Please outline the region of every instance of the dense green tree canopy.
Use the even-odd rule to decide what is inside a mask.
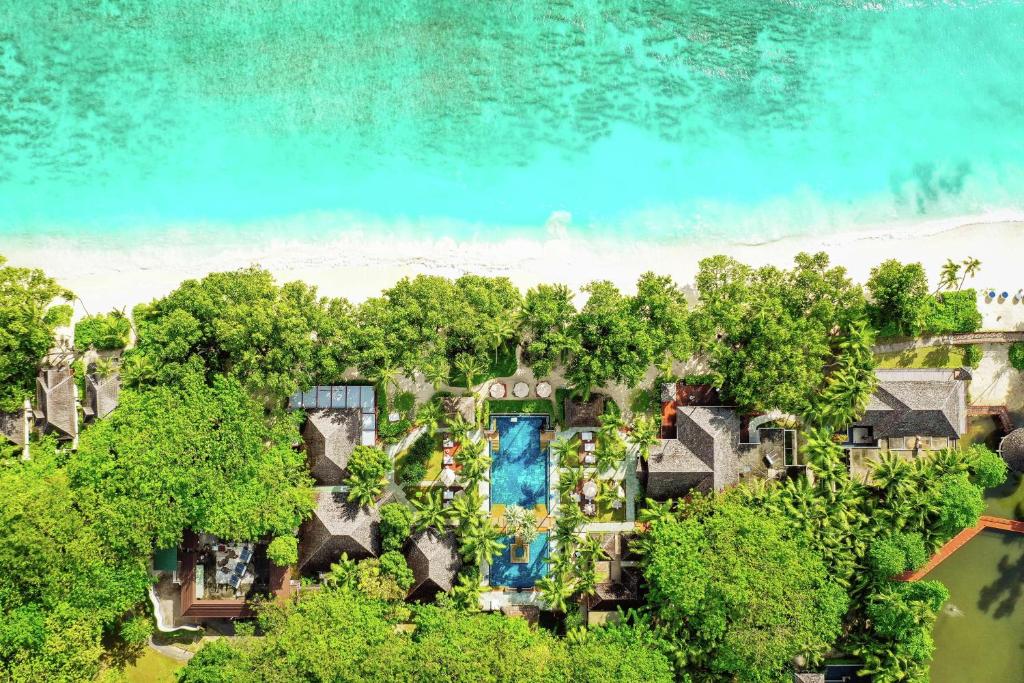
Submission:
[[[848,601],[844,590],[830,580],[823,558],[801,542],[789,537],[786,523],[777,516],[758,513],[729,498],[721,498],[709,510],[674,521],[655,522],[645,540],[644,572],[650,588],[649,602],[660,620],[666,623],[675,636],[682,664],[706,669],[722,680],[779,681],[795,656],[804,655],[813,660],[821,657],[838,637]]]
[[[40,362],[53,346],[55,328],[70,323],[72,311],[71,306],[57,302],[73,300],[74,295],[38,269],[22,268],[6,265],[6,259],[0,254],[0,411],[20,410],[25,399],[32,396],[37,369]]]
[[[868,310],[872,322],[876,329],[884,333],[906,335],[915,334],[919,329],[922,322],[924,304],[929,294],[927,279],[923,266],[919,263],[904,264],[895,259],[890,259],[871,269],[870,279],[866,284],[871,300]]]
[[[121,312],[116,310],[106,314],[100,314],[88,316],[76,322],[74,330],[74,343],[76,351],[80,353],[92,348],[99,350],[111,350],[122,349],[129,343],[131,328],[131,324],[128,318]]]
[[[32,460],[0,467],[0,681],[84,680],[97,675],[102,648],[99,641],[105,630],[110,630],[126,611],[140,600],[148,584],[145,557],[126,558],[113,553],[103,540],[90,516],[78,505],[65,473],[58,466],[52,440],[34,445]]]
[[[538,377],[547,376],[553,368],[564,360],[565,355],[573,346],[569,332],[576,314],[571,290],[564,285],[553,285],[541,284],[527,292],[524,300],[521,324],[523,339],[523,358]]]
[[[268,533],[288,535],[312,509],[311,483],[303,455],[290,447],[300,439],[293,421],[283,418],[267,425],[262,409],[235,379],[216,377],[210,387],[197,375],[185,375],[177,385],[123,393],[121,406],[110,416],[84,432],[77,455],[68,463],[72,483],[85,509],[113,546],[148,553],[154,545],[167,548],[180,542],[184,529],[206,531],[228,539],[251,540]]]
[[[827,254],[801,254],[796,257],[794,269],[784,271],[772,266],[754,269],[728,257],[716,256],[702,260],[696,281],[701,307],[692,314],[691,326],[700,347],[709,352],[713,369],[722,375],[725,394],[743,408],[756,411],[778,409],[800,415],[809,414],[814,397],[823,386],[832,367],[842,355],[839,343],[849,336],[852,325],[864,317],[865,302],[861,289],[849,280],[843,267],[830,267]]]
[[[200,280],[188,280],[166,297],[135,308],[134,317],[138,335],[137,346],[126,358],[125,374],[134,385],[177,383],[194,371],[203,372],[210,382],[217,374],[237,377],[252,394],[276,403],[292,393],[297,387],[310,385],[317,377],[345,368],[346,362],[337,356],[345,350],[347,305],[344,301],[328,301],[318,298],[315,289],[298,281],[278,286],[269,272],[256,268],[211,274]]]

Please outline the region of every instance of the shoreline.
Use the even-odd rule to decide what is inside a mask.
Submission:
[[[864,283],[871,268],[887,258],[923,263],[933,287],[943,262],[973,256],[983,261],[979,273],[967,286],[992,287],[1013,293],[1024,286],[1020,263],[1024,248],[1024,214],[1013,211],[994,211],[979,215],[880,226],[819,235],[791,236],[759,241],[691,240],[662,241],[602,236],[589,239],[571,232],[568,214],[553,214],[545,229],[546,238],[514,237],[495,241],[430,238],[400,239],[386,234],[369,236],[359,231],[337,234],[319,242],[307,236],[274,238],[266,232],[255,235],[211,233],[202,226],[167,231],[160,239],[146,239],[140,244],[110,244],[92,235],[84,239],[49,237],[11,240],[0,249],[12,265],[39,267],[80,296],[75,316],[135,305],[169,293],[183,280],[257,264],[269,270],[282,282],[299,279],[316,285],[323,296],[343,296],[356,303],[375,295],[401,277],[427,273],[455,277],[466,272],[508,277],[523,290],[542,282],[562,282],[577,290],[588,281],[607,278],[626,291],[633,291],[637,277],[648,270],[671,275],[682,288],[690,290],[700,258],[724,253],[752,265],[788,266],[799,251],[825,251],[856,280]]]

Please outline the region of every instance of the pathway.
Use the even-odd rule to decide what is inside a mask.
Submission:
[[[980,332],[925,336],[903,341],[875,345],[874,350],[877,353],[901,352],[917,348],[932,346],[965,345],[974,344],[1005,344],[1024,341],[1024,331],[982,331]]]
[[[173,645],[164,645],[156,644],[150,636],[148,643],[149,647],[163,655],[178,661],[187,662],[196,654],[190,651],[185,650]]]
[[[904,581],[915,581],[919,580],[959,549],[979,533],[986,529],[994,529],[1024,534],[1024,522],[997,517],[987,516],[981,516],[978,525],[965,529],[944,545],[925,565],[916,571],[906,573],[899,578]]]

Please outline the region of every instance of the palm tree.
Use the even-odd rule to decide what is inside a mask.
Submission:
[[[468,440],[467,435],[475,428],[475,424],[466,421],[461,414],[457,414],[453,417],[447,419],[447,425],[454,441],[463,444]]]
[[[560,472],[559,487],[559,493],[564,497],[569,496],[576,488],[582,479],[582,469],[577,467],[565,468]]]
[[[348,498],[356,502],[362,506],[368,506],[373,504],[384,490],[384,479],[365,479],[361,476],[356,474],[350,474],[347,483],[349,487]]]
[[[572,467],[578,460],[578,445],[574,443],[569,439],[559,438],[551,444],[552,451],[556,456],[560,467],[565,468]]]
[[[560,574],[552,573],[537,581],[536,586],[540,593],[542,598],[551,610],[557,612],[566,612],[568,601],[571,597],[573,592],[572,588],[568,585]]]
[[[480,520],[482,515],[481,510],[483,506],[483,499],[476,487],[471,487],[463,491],[462,495],[455,497],[448,509],[448,515],[450,519],[459,522],[460,527],[464,527],[472,524]]]
[[[462,475],[467,479],[473,482],[479,482],[481,478],[485,476],[491,466],[491,459],[487,451],[485,442],[480,441],[465,441],[455,456],[456,462],[462,466]],[[474,485],[468,488],[475,490]]]
[[[670,500],[664,502],[660,502],[647,498],[645,502],[645,507],[641,509],[638,515],[638,520],[645,523],[668,522],[675,521],[677,516],[673,509],[674,502]]]
[[[906,490],[909,484],[909,476],[912,469],[911,465],[898,454],[890,451],[884,451],[879,454],[878,459],[871,463],[871,473],[873,484],[884,492],[886,499],[890,499]]]
[[[627,425],[621,415],[615,412],[608,411],[598,417],[601,424],[599,430],[599,434],[604,437],[610,439],[621,439],[620,431]]]
[[[837,482],[847,479],[847,470],[843,460],[845,453],[842,447],[833,441],[830,430],[819,428],[806,431],[806,444],[803,451],[807,459],[808,465],[822,484],[834,489]]]
[[[950,289],[957,285],[961,269],[961,265],[954,262],[950,259],[947,259],[940,272],[940,275],[937,292],[942,289]]]
[[[456,369],[464,375],[466,383],[466,388],[471,389],[475,384],[474,379],[483,375],[486,370],[479,358],[473,355],[465,353],[461,353],[456,357],[455,364]]]
[[[479,572],[475,571],[468,571],[459,574],[458,582],[450,591],[451,598],[455,605],[461,609],[468,611],[479,611],[479,599],[482,589]]]
[[[608,559],[608,554],[604,547],[600,537],[588,534],[580,540],[577,546],[577,550],[582,560],[589,564]]]
[[[437,391],[442,383],[447,382],[450,372],[450,365],[447,359],[442,356],[435,356],[428,359],[423,365],[422,371],[426,379],[431,382],[434,390]]]
[[[504,546],[500,541],[501,533],[488,518],[478,516],[475,523],[471,523],[460,527],[461,541],[460,551],[466,561],[474,562],[478,567],[489,561],[503,552]]]
[[[416,423],[421,426],[425,426],[429,435],[433,437],[437,432],[442,415],[442,409],[437,401],[431,400],[419,407],[416,416]]]
[[[374,383],[384,386],[385,390],[390,383],[396,390],[400,389],[396,379],[399,373],[399,369],[389,362],[386,362],[376,368],[373,374]]]
[[[443,533],[448,517],[440,489],[434,489],[422,493],[411,502],[415,510],[413,521],[413,528],[419,532],[432,528]]]
[[[625,457],[626,453],[626,449],[621,441],[609,443],[606,439],[599,439],[595,452],[595,457],[596,461],[595,466],[599,473],[607,472],[618,467]]]
[[[505,342],[513,338],[518,330],[518,321],[512,313],[490,318],[485,321],[483,327],[485,336],[491,341],[495,356],[495,364],[497,364],[498,358],[498,351]]]
[[[645,461],[648,459],[651,447],[657,444],[660,430],[658,422],[651,416],[638,416],[634,421],[629,436],[629,438],[637,448],[638,455]]]
[[[347,588],[354,588],[357,583],[357,577],[356,562],[348,558],[347,554],[343,551],[337,563],[331,563],[329,572],[322,578],[325,584],[332,587]]]
[[[980,269],[981,263],[977,258],[972,257],[968,257],[962,262],[963,270],[963,274],[957,289],[959,292],[965,283],[967,278],[975,276],[979,269]]]

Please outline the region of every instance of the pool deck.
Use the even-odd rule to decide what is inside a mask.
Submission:
[[[916,571],[903,574],[898,579],[902,581],[916,581],[921,579],[942,562],[953,554],[978,534],[987,529],[994,529],[1024,534],[1024,521],[1019,521],[990,516],[982,516],[977,525],[963,530],[948,542],[923,566]]]

